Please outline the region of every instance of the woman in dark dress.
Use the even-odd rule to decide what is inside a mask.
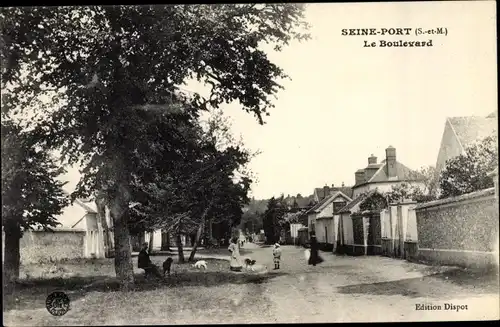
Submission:
[[[315,266],[320,263],[324,261],[323,260],[319,255],[319,246],[316,238],[315,233],[311,233],[310,238],[310,255],[309,259],[308,264],[311,265]]]

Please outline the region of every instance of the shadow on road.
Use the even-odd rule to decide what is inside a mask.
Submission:
[[[30,308],[34,309],[45,307],[45,299],[47,295],[54,291],[65,291],[73,302],[91,292],[120,292],[118,279],[104,276],[90,276],[88,277],[80,277],[62,278],[44,279],[21,282],[17,283],[13,288],[4,293],[4,312],[9,310],[16,309],[20,301],[25,305],[30,301]],[[140,292],[164,289],[168,292],[169,288],[193,286],[213,287],[225,284],[261,284],[273,278],[284,275],[284,273],[275,272],[264,274],[227,272],[215,271],[196,271],[169,277],[162,280],[154,279],[147,280],[142,274],[135,275],[135,284],[132,292]]]
[[[462,269],[454,269],[442,273],[438,273],[422,277],[405,279],[395,281],[361,284],[338,287],[338,292],[345,294],[360,294],[383,295],[401,295],[409,297],[436,297],[440,298],[458,296],[469,296],[489,294],[498,294],[498,274],[480,274],[476,272],[465,271]]]

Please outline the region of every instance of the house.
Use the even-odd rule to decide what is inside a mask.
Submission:
[[[476,116],[454,117],[449,117],[446,119],[442,138],[438,154],[436,165],[436,173],[438,177],[444,168],[447,160],[451,159],[464,153],[466,148],[475,142],[491,135],[497,132],[497,126],[498,122],[497,113],[495,112],[485,117]]]
[[[336,252],[357,255],[377,254],[381,253],[381,235],[380,212],[387,208],[388,204],[385,196],[376,189],[372,189],[366,193],[362,193],[337,212],[338,216],[338,237],[336,247]]]
[[[60,224],[51,231],[46,231],[40,228],[25,232],[20,241],[20,247],[21,261],[24,263],[50,261],[66,259],[89,258],[105,258],[105,235],[110,239],[110,248],[114,245],[112,235],[107,235],[101,225],[98,214],[95,202],[76,199],[73,203],[64,208],[61,214],[55,217]],[[107,213],[108,227],[112,224]]]
[[[396,155],[396,149],[390,145],[385,151],[387,157],[378,164],[377,159],[373,154],[368,158],[368,164],[364,169],[358,169],[355,173],[355,184],[352,188],[353,196],[351,197],[355,198],[361,194],[377,189],[382,193],[391,191],[392,187],[399,184],[405,183],[425,189],[424,176],[417,172],[409,168],[397,160]]]
[[[349,198],[353,197],[352,196],[352,191],[351,187],[346,187],[343,183],[341,187],[336,187],[333,183],[331,187],[326,185],[322,188],[315,188],[313,193],[314,201],[317,203],[304,212],[304,214],[307,218],[308,233],[315,231],[316,216],[320,212],[317,210],[321,207],[322,209],[324,204],[330,199],[332,195],[337,194],[338,191]]]
[[[326,250],[333,250],[335,244],[337,239],[338,223],[339,218],[338,211],[347,205],[352,199],[340,191],[337,191],[331,195],[316,209],[315,230],[318,243]]]
[[[335,192],[339,191],[343,193],[345,195],[349,197],[352,197],[352,188],[348,186],[345,186],[343,182],[341,186],[342,187],[336,187],[333,183],[330,188],[328,185],[319,188],[315,188],[313,194],[313,198],[315,203],[318,203],[330,195],[331,195]]]

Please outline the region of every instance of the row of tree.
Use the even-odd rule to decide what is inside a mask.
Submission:
[[[2,133],[4,125],[11,124],[10,140],[5,145],[12,157],[11,163],[2,167],[2,206],[3,226],[6,233],[5,269],[10,281],[17,277],[19,269],[19,238],[22,231],[37,224],[49,227],[65,203],[60,198],[60,184],[56,183],[57,164],[40,154],[55,150],[60,151],[63,165],[80,165],[82,177],[71,198],[96,196],[100,204],[108,207],[113,221],[115,270],[123,289],[129,289],[134,282],[130,245],[130,229],[134,227],[149,230],[160,228],[175,231],[177,235],[193,228],[202,231],[207,217],[239,217],[251,180],[245,172],[237,179],[232,172],[247,163],[251,155],[237,143],[221,149],[214,129],[203,129],[199,123],[200,114],[210,108],[217,109],[224,103],[238,101],[246,112],[254,113],[260,125],[272,104],[270,100],[281,87],[277,81],[288,76],[258,47],[263,43],[274,43],[278,51],[293,39],[304,39],[303,4],[226,4],[219,5],[118,6],[9,8],[1,11],[2,42],[0,46],[2,63]],[[178,86],[193,78],[211,87],[207,98],[196,94],[184,97]],[[36,157],[27,155],[25,148],[33,149],[45,164],[37,163],[39,171],[30,170]],[[20,111],[31,115],[26,124],[17,126],[14,117]],[[4,154],[4,140],[2,136],[2,158]],[[10,177],[4,180],[4,169]]]

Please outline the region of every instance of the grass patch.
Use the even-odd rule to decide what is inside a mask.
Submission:
[[[191,263],[175,264],[173,275],[164,279],[145,279],[142,272],[135,275],[135,286],[130,292],[121,292],[116,278],[107,272],[113,270],[112,260],[77,265],[75,262],[63,264],[65,268],[79,269],[78,276],[67,277],[33,278],[20,280],[12,289],[4,289],[4,320],[6,325],[38,325],[43,326],[72,325],[133,324],[216,323],[238,321],[242,316],[255,317],[255,312],[263,313],[258,317],[264,317],[270,309],[262,284],[271,278],[278,277],[279,273],[259,274],[245,272],[237,273],[229,271],[229,262],[225,260],[206,259],[208,268],[205,272],[192,267]],[[45,298],[54,290],[64,291],[71,299],[71,311],[61,317],[52,317],[45,308]],[[99,267],[99,274],[94,274],[94,266]],[[155,257],[154,262],[163,260]]]

